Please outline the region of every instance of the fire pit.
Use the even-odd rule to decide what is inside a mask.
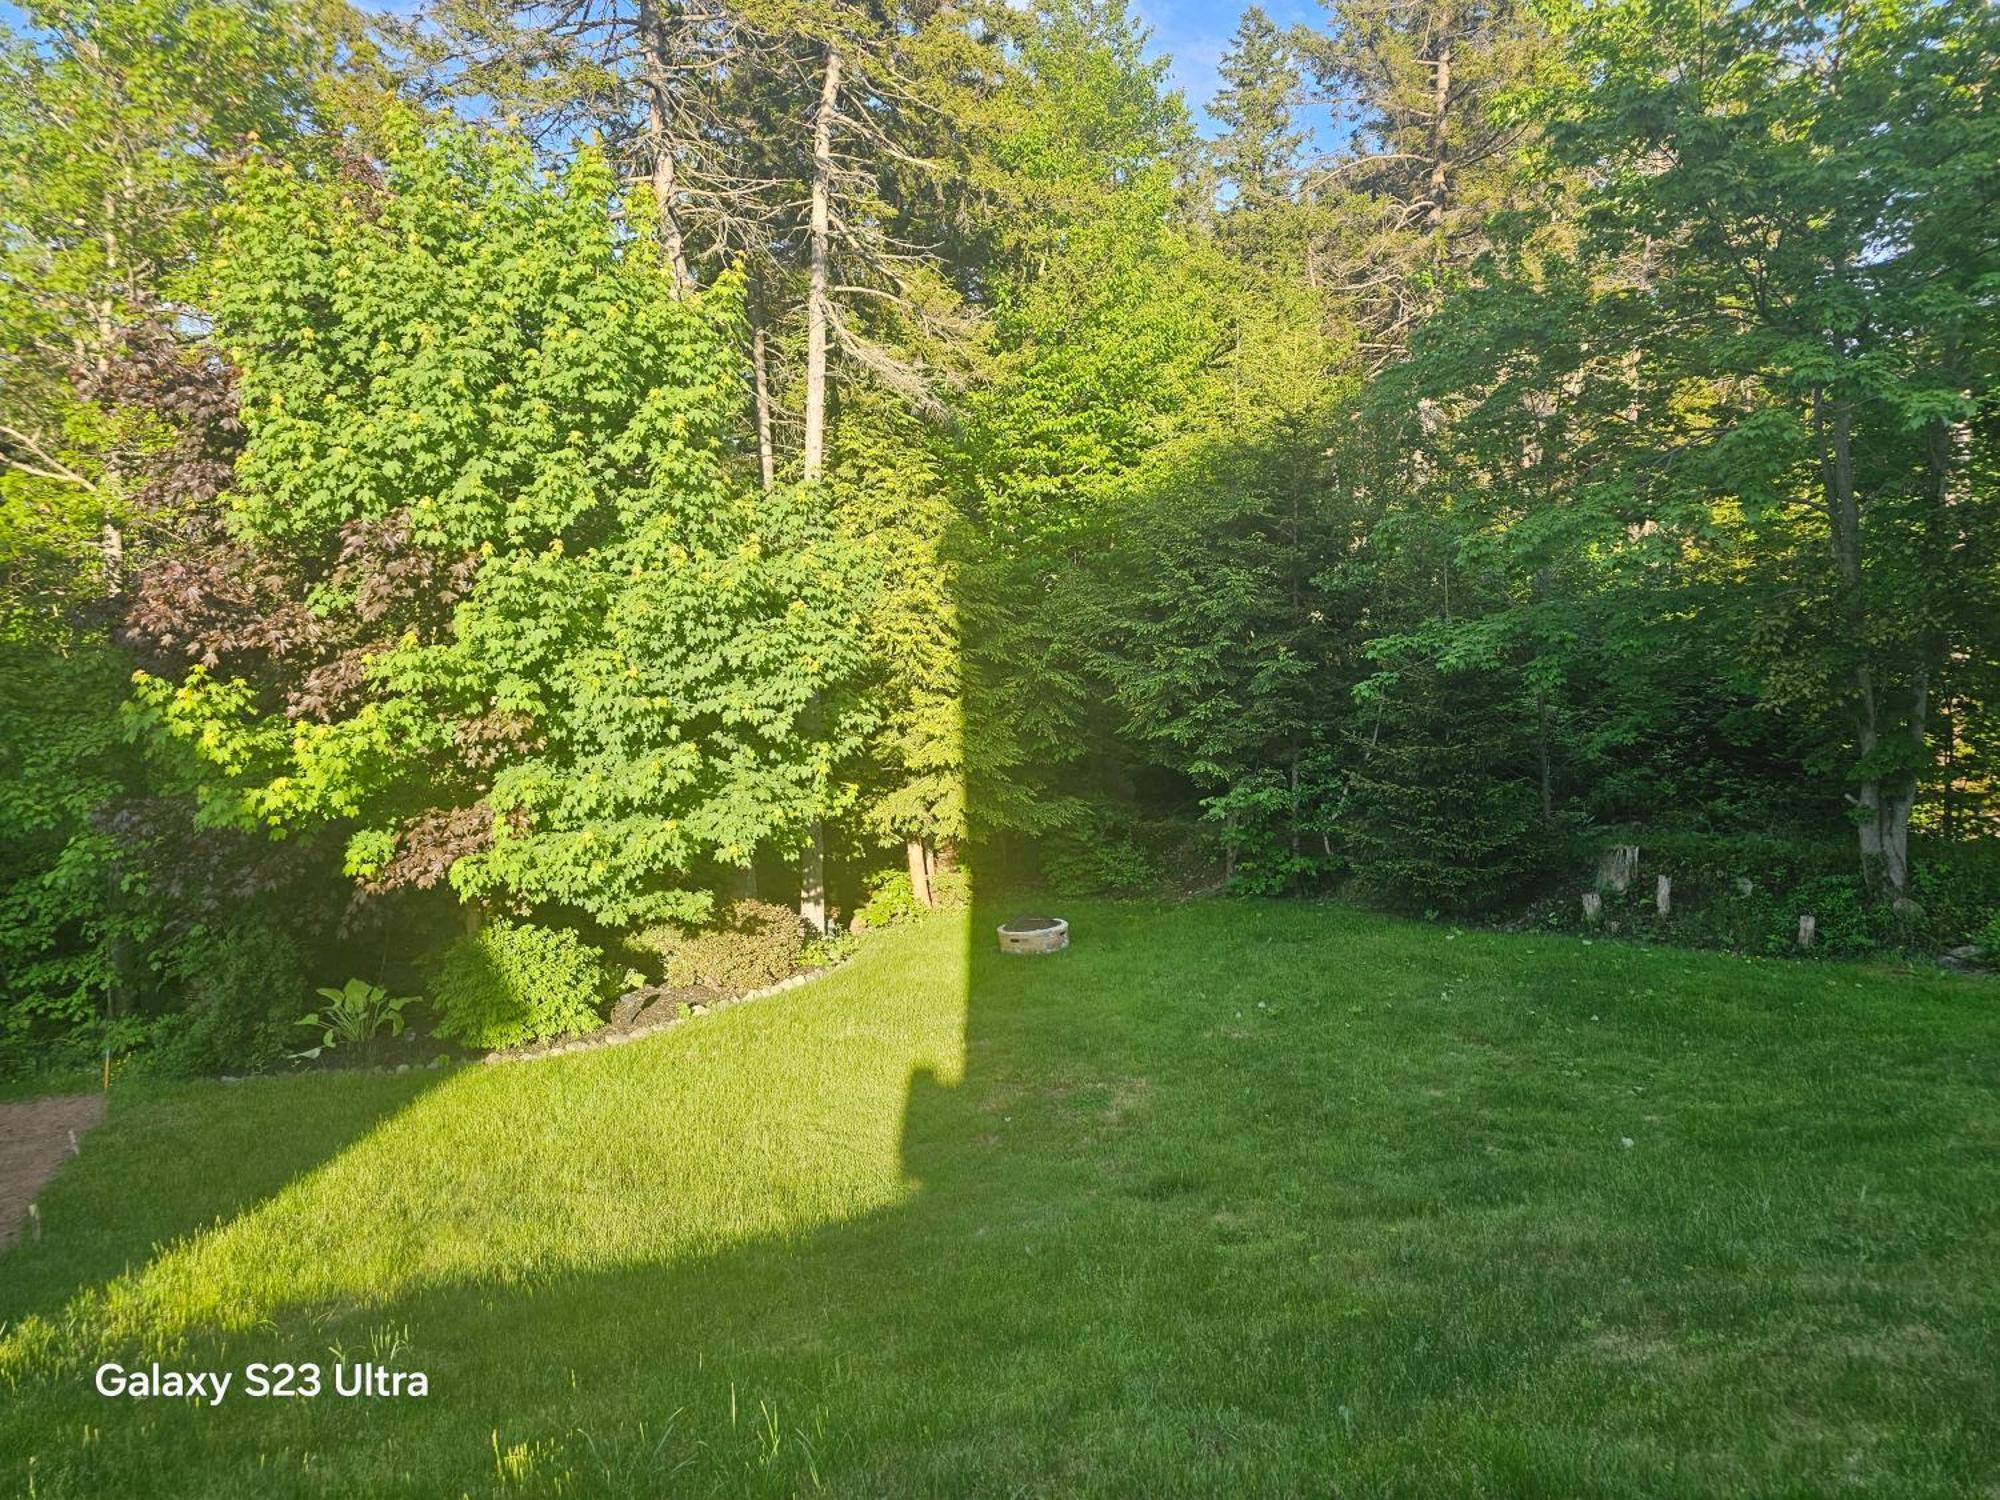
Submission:
[[[1040,954],[1058,951],[1068,946],[1068,923],[1063,919],[1041,916],[1028,916],[1011,920],[997,927],[999,946],[1003,952],[1013,954]]]

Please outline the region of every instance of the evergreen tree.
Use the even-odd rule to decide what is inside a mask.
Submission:
[[[1253,211],[1292,202],[1297,186],[1299,154],[1307,136],[1293,124],[1302,84],[1290,37],[1273,24],[1262,9],[1253,5],[1244,12],[1218,70],[1223,82],[1207,112],[1227,129],[1210,146],[1211,155],[1237,206]]]

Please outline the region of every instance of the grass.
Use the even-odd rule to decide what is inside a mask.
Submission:
[[[1075,947],[1052,959],[1002,960],[954,919],[884,935],[828,980],[618,1050],[441,1074],[130,1087],[43,1201],[47,1237],[0,1258],[0,1474],[32,1495],[857,1495],[1993,1495],[2000,1467],[2000,989],[1989,983],[1400,924],[1332,907],[1214,904],[1172,909],[1072,903]],[[429,1375],[423,1400],[107,1401],[89,1389],[98,1362],[158,1357],[184,1368],[366,1357]]]

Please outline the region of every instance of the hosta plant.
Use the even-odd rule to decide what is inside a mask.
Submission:
[[[375,1040],[386,1031],[391,1036],[401,1035],[405,1024],[401,1013],[414,997],[392,996],[381,986],[351,977],[341,988],[321,988],[316,992],[328,1002],[296,1023],[321,1031],[321,1044],[293,1055],[303,1059],[315,1059],[328,1049],[351,1046],[359,1048],[364,1064],[373,1056]]]

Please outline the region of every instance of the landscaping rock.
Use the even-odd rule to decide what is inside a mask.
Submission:
[[[1966,972],[1981,968],[1985,957],[1984,950],[1977,945],[1968,944],[1956,947],[1939,956],[1937,960],[1939,967],[1953,972]]]
[[[649,1003],[651,997],[649,990],[641,989],[628,992],[620,996],[614,1001],[609,1014],[608,1024],[615,1028],[626,1028],[632,1025]]]

